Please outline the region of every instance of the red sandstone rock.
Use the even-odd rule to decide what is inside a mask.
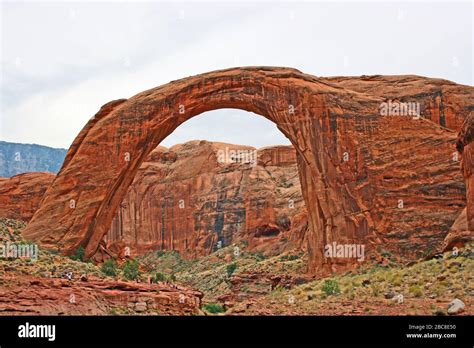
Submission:
[[[51,184],[55,178],[55,174],[43,172],[45,173],[31,173],[21,174],[8,178],[0,178],[0,217],[6,217],[17,220],[28,222],[38,208],[46,190]]]
[[[460,247],[473,240],[474,234],[474,178],[473,174],[474,168],[474,115],[471,110],[469,115],[465,120],[459,133],[456,146],[458,150],[462,155],[462,170],[466,185],[466,194],[467,206],[456,220],[452,227],[443,244],[442,251],[450,250],[454,247]],[[473,97],[472,93],[470,97],[472,102]]]
[[[420,103],[420,111],[423,118],[431,121],[441,126],[457,132],[459,131],[464,121],[471,112],[470,106],[472,106],[473,100],[473,87],[462,85],[443,79],[429,78],[414,75],[396,76],[390,76],[374,75],[372,76],[350,77],[337,77],[327,78],[327,80],[340,86],[358,92],[379,96],[387,100],[406,102],[416,102]]]
[[[141,93],[129,99],[102,109],[86,126],[76,140],[60,173],[48,190],[40,207],[24,232],[24,236],[50,247],[63,243],[65,252],[71,253],[80,245],[85,246],[87,258],[95,253],[129,187],[141,165],[151,151],[179,125],[194,116],[209,110],[221,108],[238,108],[259,114],[274,122],[295,146],[303,196],[308,210],[310,228],[308,234],[309,270],[325,273],[347,267],[347,260],[328,259],[324,258],[324,246],[329,243],[350,244],[364,244],[368,250],[381,246],[403,253],[419,251],[441,243],[456,217],[465,204],[465,189],[458,162],[452,160],[457,128],[472,110],[472,87],[457,85],[448,81],[411,76],[343,78],[319,78],[286,68],[250,67],[223,70],[182,79]],[[380,106],[388,100],[408,101],[420,103],[421,119],[404,116],[381,116]]]
[[[457,143],[457,149],[462,155],[462,170],[466,184],[467,206],[467,226],[470,231],[474,231],[474,178],[473,174],[474,170],[474,115],[472,111],[466,119],[459,133]],[[472,93],[471,95],[471,101],[473,98]]]
[[[219,239],[221,247],[244,240],[249,244],[247,250],[260,251],[266,255],[278,253],[288,249],[305,248],[305,233],[307,229],[306,211],[301,193],[296,163],[296,155],[292,146],[275,146],[257,150],[252,147],[203,141],[193,141],[168,149],[158,146],[148,157],[139,170],[113,221],[100,254],[94,257],[100,262],[102,255],[125,257],[125,247],[129,247],[132,255],[142,254],[152,250],[178,250],[183,256],[192,257],[206,255],[217,249]],[[44,193],[53,180],[54,175],[47,173],[29,173],[0,181],[0,216],[28,222],[38,207]],[[224,153],[231,151],[249,150],[251,155],[255,155],[254,163],[219,163],[219,155]]]
[[[248,242],[248,250],[260,251],[266,254],[278,253],[284,250],[303,247],[307,224],[306,213],[299,183],[294,149],[290,146],[269,147],[258,151],[252,147],[203,141],[191,141],[168,149],[158,146],[141,166],[120,207],[105,238],[105,247],[112,252],[122,256],[124,247],[128,247],[132,255],[141,254],[151,250],[176,250],[187,257],[195,257],[209,254],[219,248],[244,240]],[[226,154],[239,151],[249,156],[250,163],[229,159],[228,163],[223,162]]]
[[[455,247],[459,248],[463,247],[472,240],[473,234],[474,232],[470,230],[467,225],[467,209],[464,209],[459,215],[455,221],[449,232],[446,236],[442,245],[438,250],[438,252],[444,252],[452,250]]]
[[[91,279],[86,282],[52,278],[41,278],[28,276],[7,272],[0,283],[0,315],[103,315],[112,314],[116,311],[125,311],[131,314],[146,312],[147,314],[172,315],[184,315],[201,314],[200,308],[203,295],[201,292],[181,287],[174,287],[164,284],[148,284],[118,281],[106,279]]]

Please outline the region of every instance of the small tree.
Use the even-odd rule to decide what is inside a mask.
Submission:
[[[130,280],[135,280],[138,278],[139,274],[139,264],[137,260],[129,260],[124,264],[123,269],[123,274],[125,279]]]
[[[117,267],[116,263],[114,259],[107,259],[103,264],[101,268],[102,273],[103,273],[108,276],[112,276],[115,277],[117,273]]]

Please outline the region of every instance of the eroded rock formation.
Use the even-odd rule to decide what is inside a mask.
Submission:
[[[467,222],[468,228],[472,231],[474,231],[474,178],[473,174],[474,168],[474,115],[471,110],[471,112],[464,123],[458,137],[457,146],[458,151],[462,154],[462,169],[465,181],[466,181],[467,203]],[[471,93],[471,102],[474,98]]]
[[[364,244],[368,250],[378,245],[388,245],[395,249],[407,249],[412,244],[422,247],[428,235],[436,236],[441,241],[465,204],[465,189],[458,161],[452,159],[458,126],[472,110],[472,87],[458,85],[448,81],[411,76],[344,78],[327,79],[314,77],[288,68],[250,67],[223,70],[182,79],[141,93],[127,100],[115,101],[105,105],[79,134],[69,151],[64,166],[46,193],[43,202],[24,232],[25,237],[53,247],[60,244],[66,253],[71,253],[80,245],[85,246],[87,258],[94,255],[135,175],[148,154],[178,126],[195,115],[218,108],[238,108],[259,114],[274,122],[295,147],[303,196],[308,210],[310,229],[308,234],[309,270],[329,273],[356,260],[324,258],[324,245],[334,242],[341,244]],[[420,118],[394,113],[387,116],[381,114],[381,105],[390,101],[419,103]]]
[[[466,194],[467,206],[458,217],[446,237],[442,249],[443,251],[450,250],[454,247],[462,246],[473,239],[474,235],[474,179],[473,175],[474,167],[474,114],[471,112],[465,120],[459,133],[456,146],[462,157],[462,171],[466,185]],[[470,98],[473,99],[473,95],[471,94]]]
[[[257,150],[253,147],[203,141],[194,141],[167,148],[159,147],[154,150],[140,168],[118,211],[106,236],[104,245],[107,250],[121,256],[126,245],[134,256],[152,250],[176,250],[187,257],[195,257],[209,254],[219,248],[243,240],[248,243],[248,250],[259,251],[265,254],[278,253],[286,249],[305,247],[305,234],[307,227],[306,211],[301,193],[294,149],[290,146],[278,146]],[[249,155],[234,159],[229,157],[234,152]]]

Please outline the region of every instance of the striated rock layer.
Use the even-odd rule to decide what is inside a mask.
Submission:
[[[307,218],[299,182],[295,150],[290,146],[278,146],[257,150],[252,147],[203,141],[194,141],[174,146],[168,150],[162,147],[156,148],[141,166],[120,207],[105,238],[104,248],[116,254],[122,254],[125,246],[129,247],[132,254],[141,254],[150,250],[176,250],[187,257],[195,257],[209,254],[219,248],[244,240],[248,243],[248,249],[268,254],[277,253],[289,248],[304,247]],[[232,153],[241,154],[241,158],[231,158]]]
[[[116,309],[126,309],[128,314],[136,314],[140,313],[166,315],[194,315],[202,313],[200,309],[203,293],[179,286],[172,286],[165,284],[149,284],[119,281],[107,279],[93,279],[85,281],[71,281],[63,279],[49,278],[43,278],[7,273],[0,284],[0,315],[102,315],[113,314]]]
[[[302,191],[309,217],[308,243],[309,271],[326,273],[354,265],[356,259],[324,258],[324,247],[333,242],[340,244],[362,244],[369,250],[381,245],[407,252],[431,248],[426,242],[430,236],[441,242],[465,203],[465,188],[458,161],[453,157],[457,128],[472,110],[472,87],[458,85],[449,81],[412,76],[342,78],[320,79],[289,68],[248,67],[222,70],[186,78],[143,92],[129,99],[107,103],[84,128],[71,146],[62,169],[46,193],[42,203],[24,232],[25,237],[51,247],[62,245],[64,252],[71,253],[81,245],[85,247],[87,258],[95,254],[140,166],[153,149],[180,124],[205,111],[222,108],[238,108],[259,114],[274,122],[295,147]],[[417,102],[420,118],[396,112],[386,116],[381,112],[382,104],[392,102]]]

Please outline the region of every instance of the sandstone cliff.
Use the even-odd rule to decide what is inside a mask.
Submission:
[[[127,245],[133,253],[141,254],[149,250],[176,250],[189,257],[206,255],[219,248],[244,240],[248,243],[248,249],[269,254],[280,252],[285,249],[304,246],[307,218],[299,182],[294,149],[290,146],[279,146],[257,150],[251,147],[203,141],[192,141],[169,148],[157,147],[142,165],[118,211],[105,238],[106,248],[120,254]],[[243,154],[242,158],[230,158],[233,152]]]

